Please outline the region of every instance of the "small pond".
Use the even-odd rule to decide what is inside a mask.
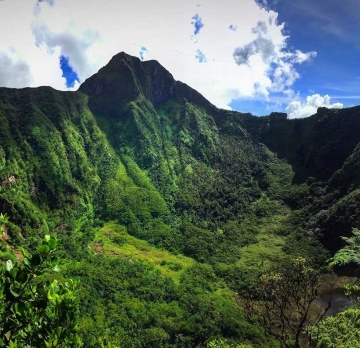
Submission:
[[[324,291],[315,302],[315,304],[324,310],[327,306],[331,298],[331,306],[325,315],[324,318],[335,315],[346,308],[351,307],[355,305],[354,301],[349,297],[344,294],[344,288],[334,288],[332,291],[328,290]]]

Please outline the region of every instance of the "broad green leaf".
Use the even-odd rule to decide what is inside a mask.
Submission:
[[[15,267],[11,269],[10,273],[13,278],[14,279],[15,279],[17,274],[19,270],[20,269]]]
[[[42,254],[47,254],[50,250],[49,246],[47,245],[41,245],[39,248],[39,252]]]
[[[47,243],[50,239],[52,237],[49,235],[45,235],[45,238],[44,238]]]
[[[54,239],[52,239],[48,241],[48,245],[50,249],[51,250],[55,249],[57,245],[57,241]]]
[[[23,261],[25,265],[26,266],[30,268],[31,268],[31,264],[29,258],[27,257],[26,256],[23,260]]]
[[[25,258],[29,258],[30,256],[30,255],[25,249],[21,247],[20,250],[24,258],[25,261]]]
[[[18,303],[15,303],[13,307],[14,308],[14,312],[18,315],[20,315],[18,308]]]

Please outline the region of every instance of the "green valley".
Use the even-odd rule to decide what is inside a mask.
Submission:
[[[283,343],[278,337],[271,336],[248,317],[236,297],[252,293],[260,276],[296,259],[306,259],[310,268],[327,273],[326,261],[345,245],[340,236],[351,236],[352,228],[360,228],[360,107],[339,110],[322,108],[310,118],[290,120],[281,112],[259,117],[246,113],[218,109],[192,88],[178,81],[156,61],[144,61],[120,52],[102,69],[84,82],[76,92],[61,92],[48,87],[18,89],[0,88],[0,213],[7,217],[0,240],[1,261],[20,259],[20,248],[33,252],[46,235],[57,235],[61,277],[78,279],[79,317],[77,328],[83,347],[281,347]]]

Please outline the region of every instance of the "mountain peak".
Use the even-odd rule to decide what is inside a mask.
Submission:
[[[195,102],[205,107],[212,107],[214,106],[199,93],[184,83],[175,80],[171,73],[167,70],[156,60],[142,61],[138,58],[130,55],[124,52],[120,52],[111,58],[108,64],[102,68],[95,74],[89,78],[80,86],[79,90],[89,96],[106,95],[116,102],[117,100],[120,105],[144,97],[155,105],[163,103],[171,99],[181,99],[185,98],[188,102]]]

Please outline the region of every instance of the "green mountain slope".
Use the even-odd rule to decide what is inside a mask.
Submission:
[[[246,288],[258,274],[287,256],[304,255],[319,267],[327,256],[319,241],[330,249],[340,248],[339,236],[350,232],[351,227],[359,227],[359,197],[360,109],[329,110],[321,108],[313,117],[300,120],[287,120],[286,115],[276,113],[260,118],[247,114],[217,109],[196,91],[177,80],[156,61],[143,62],[121,52],[96,74],[85,81],[77,92],[60,92],[48,87],[21,90],[0,88],[0,212],[9,216],[7,238],[1,238],[1,258],[22,245],[31,248],[38,237],[50,231],[62,238],[67,262],[64,266],[67,273],[82,278],[82,302],[85,308],[81,325],[87,346],[94,346],[98,337],[108,337],[111,342],[127,347],[192,347],[204,345],[210,338],[224,337],[237,342],[251,342],[256,347],[275,346],[245,320],[242,312],[232,299],[232,292]],[[93,336],[85,335],[92,330]]]
[[[309,176],[324,181],[328,180],[336,170],[340,169],[360,141],[360,106],[347,109],[335,110],[319,108],[317,113],[309,118],[288,120],[286,114],[274,113],[268,116],[259,118],[251,115],[225,111],[221,112],[216,119],[220,127],[226,132],[238,133],[238,127],[241,133],[245,128],[253,138],[267,145],[271,151],[277,153],[279,157],[284,158],[291,164],[295,172],[294,182],[300,183],[306,181]]]

